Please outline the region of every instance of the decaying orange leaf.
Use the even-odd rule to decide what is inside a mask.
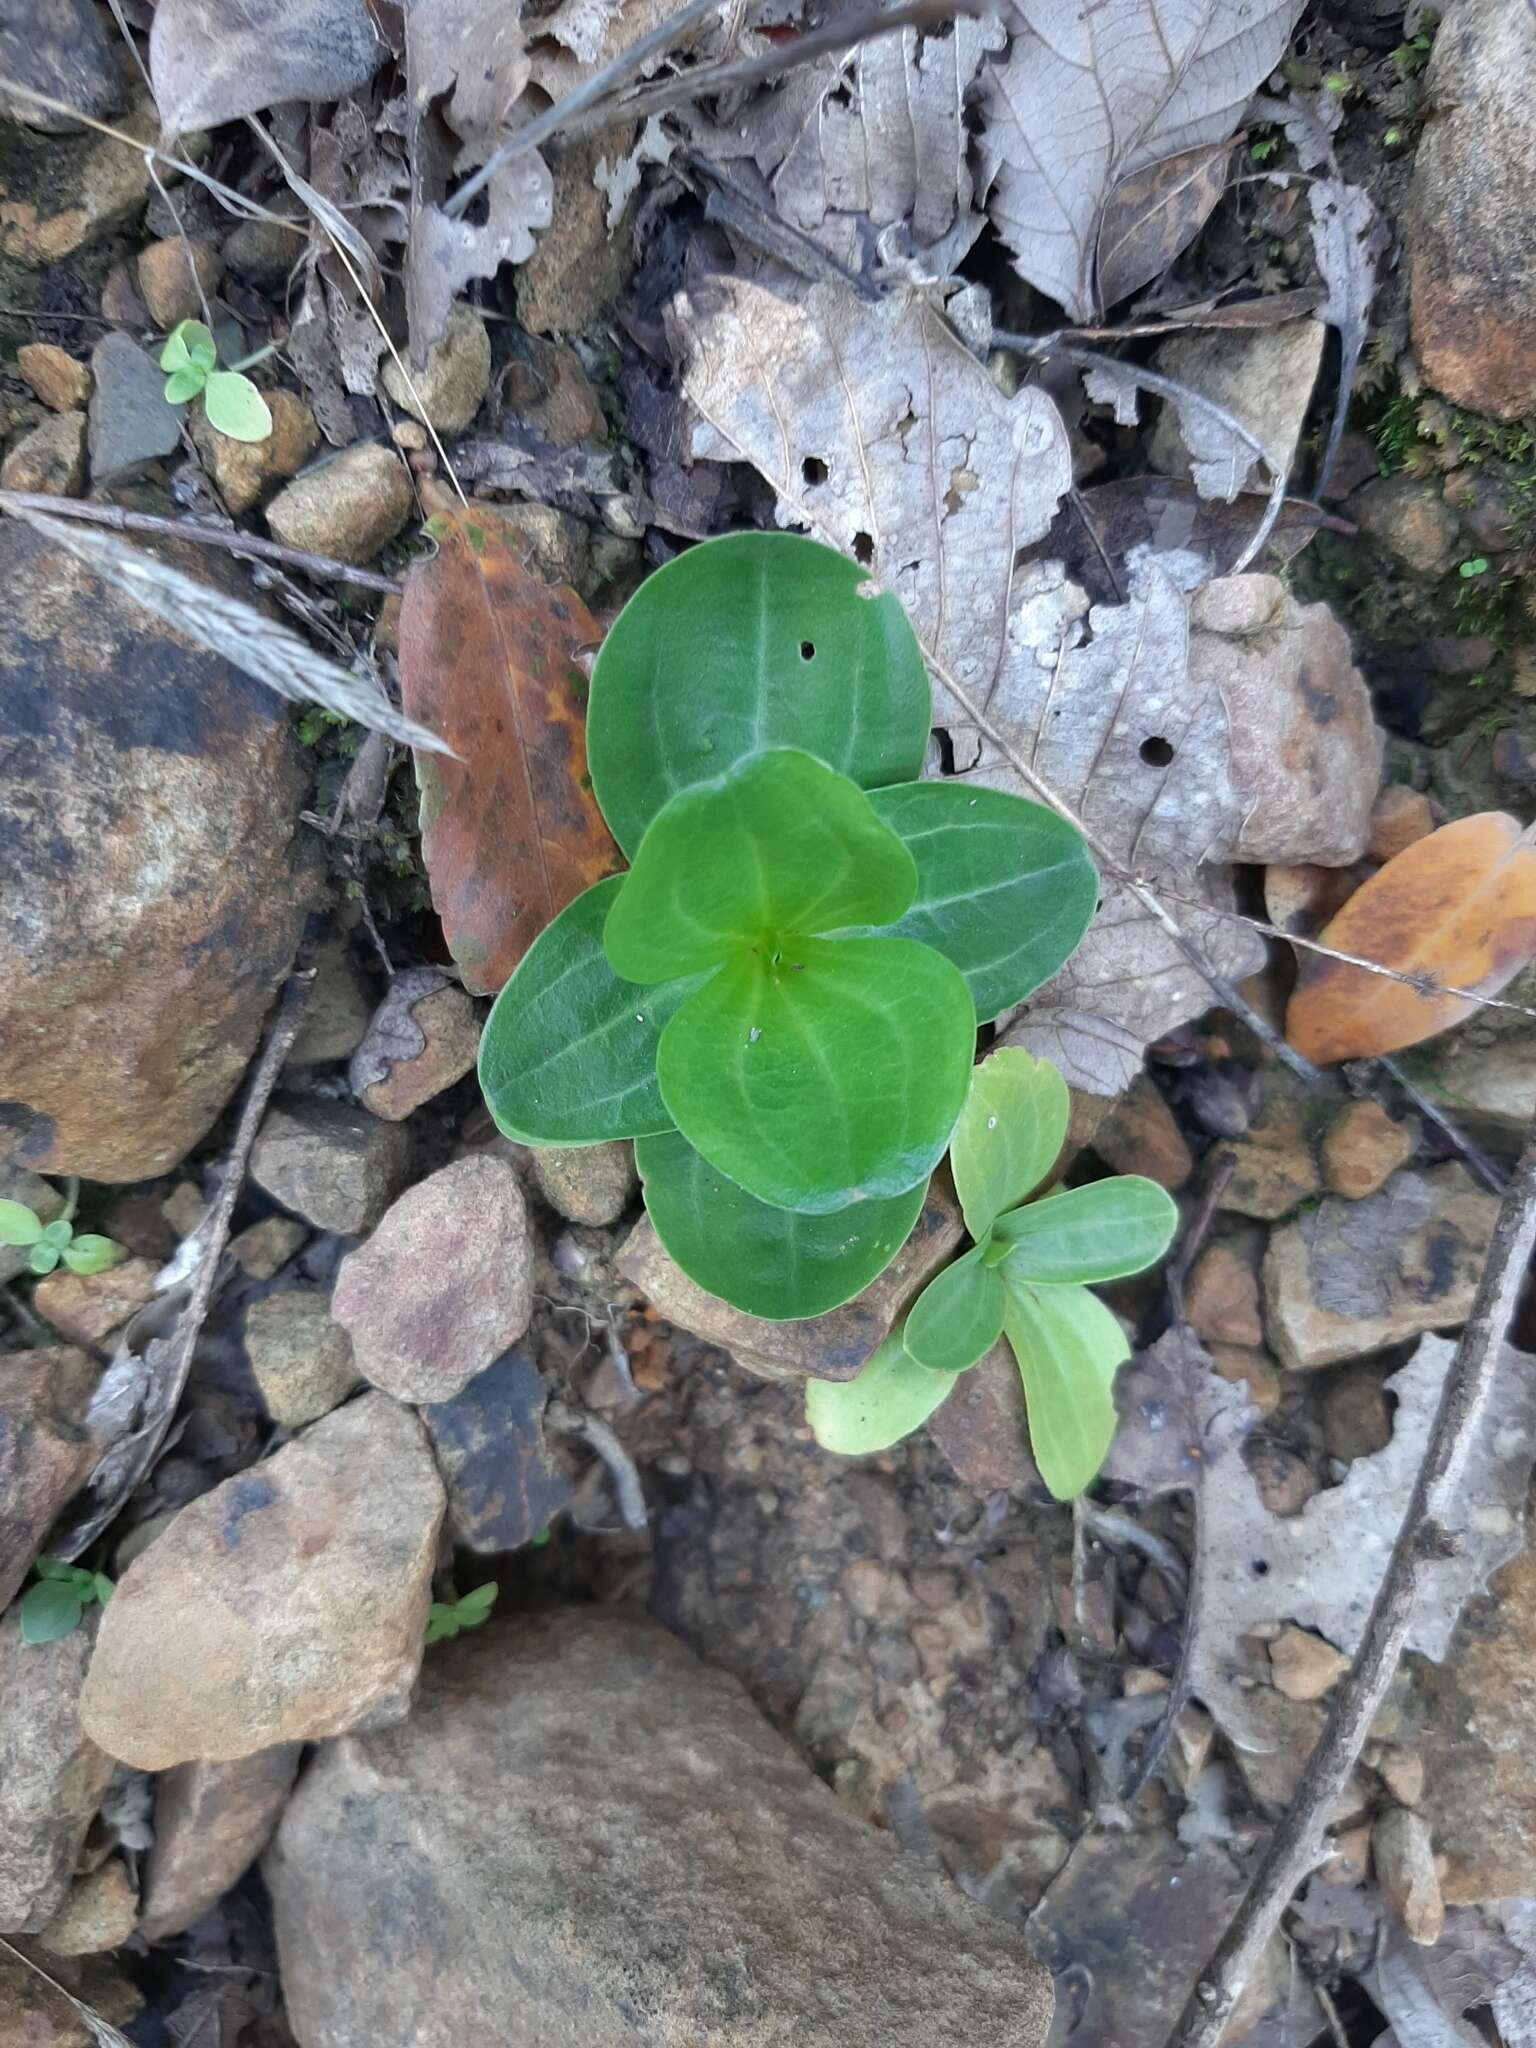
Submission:
[[[417,752],[423,860],[447,942],[467,986],[477,993],[496,993],[544,926],[589,885],[623,866],[591,791],[585,744],[586,677],[574,657],[600,641],[602,631],[574,590],[547,584],[525,565],[520,542],[488,507],[439,511],[432,524],[439,552],[409,573],[399,623],[403,704],[446,740],[460,758]]]
[[[1436,984],[1490,997],[1500,991],[1536,954],[1536,852],[1516,818],[1490,811],[1450,823],[1408,846],[1358,889],[1318,935],[1319,942],[1407,975],[1432,977]],[[1423,993],[1402,982],[1317,955],[1305,957],[1286,1017],[1286,1037],[1296,1049],[1319,1064],[1385,1054],[1417,1043],[1464,1019],[1477,1005],[1465,997]]]

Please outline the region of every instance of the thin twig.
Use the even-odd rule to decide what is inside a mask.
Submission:
[[[646,1529],[648,1517],[641,1483],[637,1469],[612,1428],[600,1418],[563,1401],[551,1401],[545,1406],[545,1427],[558,1432],[584,1436],[610,1474],[621,1520],[626,1528],[635,1531]]]
[[[1465,1158],[1492,1192],[1502,1197],[1507,1192],[1508,1178],[1447,1114],[1418,1088],[1396,1060],[1382,1054],[1375,1063],[1386,1071],[1417,1109],[1430,1120]]]
[[[138,532],[207,545],[301,571],[317,579],[344,582],[387,595],[399,595],[404,586],[396,579],[234,530],[195,521],[181,521],[163,516],[127,511],[116,506],[45,494],[4,490],[0,492],[0,510],[29,511],[98,525],[120,532]]]
[[[1193,406],[1218,423],[1264,464],[1272,480],[1265,510],[1252,537],[1227,574],[1240,574],[1259,556],[1277,524],[1285,500],[1287,471],[1277,463],[1256,435],[1231,411],[1195,388],[1142,365],[1064,342],[1058,335],[1031,337],[994,329],[991,343],[1038,359],[1054,357],[1088,369],[1106,369],[1175,404]]]
[[[1190,1270],[1209,1233],[1224,1194],[1237,1166],[1237,1156],[1229,1151],[1220,1155],[1208,1177],[1199,1206],[1182,1236],[1177,1254],[1165,1271],[1165,1284],[1174,1321],[1181,1324],[1185,1321],[1184,1288]]]
[[[77,1997],[57,1979],[4,1937],[0,1937],[0,1948],[41,1979],[73,2009],[94,2040],[105,2048],[133,2048],[127,2036],[89,2005]]]
[[[116,1462],[112,1490],[72,1527],[53,1553],[70,1562],[81,1554],[114,1519],[127,1497],[149,1469],[178,1408],[212,1298],[235,1207],[245,1181],[250,1156],[271,1097],[296,1036],[315,977],[314,968],[300,968],[291,973],[279,997],[267,1037],[252,1074],[227,1159],[218,1196],[199,1228],[204,1240],[188,1293],[165,1345],[161,1383],[154,1389],[153,1408],[122,1448],[127,1455]]]
[[[1480,1007],[1507,1011],[1536,1022],[1536,1008],[1498,998],[1481,995],[1473,990],[1442,982],[1431,971],[1407,972],[1394,969],[1368,958],[1338,949],[1287,930],[1249,914],[1209,905],[1164,886],[1164,892],[1171,900],[1233,922],[1239,922],[1259,933],[1312,953],[1402,983],[1426,999],[1442,994]]]
[[[1500,1211],[1472,1313],[1458,1343],[1420,1470],[1353,1666],[1333,1696],[1328,1718],[1304,1776],[1232,1921],[1191,1994],[1167,2048],[1218,2048],[1230,2018],[1292,1897],[1321,1858],[1322,1838],[1396,1673],[1421,1590],[1437,1564],[1456,1554],[1444,1524],[1454,1504],[1536,1241],[1536,1131],[1534,1124]]]

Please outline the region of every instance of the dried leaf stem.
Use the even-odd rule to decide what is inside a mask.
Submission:
[[[994,329],[992,343],[1037,360],[1054,357],[1088,369],[1108,368],[1146,390],[1182,406],[1189,405],[1207,414],[1266,466],[1271,478],[1268,501],[1257,528],[1227,574],[1240,574],[1257,559],[1274,530],[1285,502],[1287,472],[1277,466],[1257,436],[1229,410],[1196,389],[1142,365],[1068,343],[1061,334],[1033,337]]]
[[[158,515],[131,512],[115,506],[47,494],[0,490],[0,511],[27,511],[94,524],[120,532],[141,533],[221,548],[238,555],[273,562],[323,580],[343,582],[386,595],[398,595],[404,586],[396,579],[241,532],[195,521],[182,521]]]
[[[1323,1834],[1390,1687],[1404,1648],[1421,1587],[1437,1562],[1453,1553],[1443,1519],[1453,1500],[1495,1375],[1500,1351],[1536,1244],[1536,1130],[1533,1126],[1499,1214],[1473,1310],[1458,1344],[1419,1473],[1353,1666],[1334,1694],[1327,1721],[1300,1784],[1234,1917],[1192,1992],[1166,2048],[1218,2048],[1237,2004],[1290,1901],[1319,1860]]]
[[[265,1043],[254,1068],[226,1163],[219,1193],[203,1226],[206,1234],[186,1299],[166,1344],[160,1384],[150,1390],[139,1426],[122,1445],[109,1447],[102,1464],[111,1467],[111,1486],[56,1545],[54,1553],[69,1562],[81,1555],[116,1516],[130,1493],[147,1473],[176,1413],[211,1301],[234,1210],[245,1181],[250,1156],[268,1104],[296,1036],[315,976],[312,967],[292,972],[281,991]]]

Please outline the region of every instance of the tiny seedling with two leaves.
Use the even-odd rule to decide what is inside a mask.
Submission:
[[[1028,1199],[1050,1175],[1066,1135],[1070,1107],[1067,1086],[1056,1069],[1018,1048],[1003,1048],[978,1066],[951,1144],[951,1168],[972,1246],[931,1281],[898,1328],[851,1383],[811,1382],[807,1392],[807,1416],[822,1447],[853,1456],[889,1447],[922,1425],[952,1391],[956,1380],[1005,1336],[1022,1376],[1031,1448],[1043,1480],[1056,1498],[1069,1499],[1087,1488],[1105,1461],[1116,1423],[1112,1381],[1130,1352],[1119,1322],[1088,1288],[1143,1271],[1165,1255],[1177,1224],[1177,1208],[1163,1188],[1140,1176],[1118,1176]]]
[[[36,1582],[23,1596],[19,1606],[20,1630],[23,1643],[34,1646],[45,1645],[66,1636],[78,1626],[89,1606],[106,1604],[115,1589],[112,1581],[101,1573],[53,1559],[41,1558],[35,1563]]]
[[[433,1602],[429,1608],[425,1640],[428,1645],[452,1639],[461,1633],[481,1626],[488,1618],[497,1596],[498,1588],[495,1582],[487,1582],[461,1597],[447,1602]]]
[[[72,1219],[73,1201],[68,1205],[65,1215],[46,1225],[28,1205],[9,1199],[0,1200],[0,1245],[29,1250],[28,1268],[32,1274],[41,1277],[53,1272],[61,1263],[71,1272],[82,1276],[103,1272],[127,1257],[126,1249],[107,1236],[91,1233],[76,1234]]]
[[[219,369],[217,344],[211,330],[202,322],[188,319],[172,330],[161,351],[160,366],[167,374],[164,395],[169,404],[182,404],[201,396],[208,423],[230,439],[256,444],[269,438],[273,429],[271,414],[257,386],[242,372],[271,352],[265,349],[226,369]]]

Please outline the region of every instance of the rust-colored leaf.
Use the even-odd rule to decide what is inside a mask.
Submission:
[[[1354,893],[1318,936],[1320,943],[1411,976],[1430,976],[1439,985],[1494,996],[1536,955],[1536,854],[1516,818],[1490,811],[1453,822],[1408,846]],[[1422,993],[1408,984],[1313,954],[1304,961],[1287,1013],[1286,1036],[1296,1049],[1320,1064],[1385,1054],[1417,1043],[1464,1019],[1477,1005],[1465,997]]]
[[[433,525],[439,552],[408,575],[400,622],[401,697],[413,714],[442,735],[461,758],[417,752],[423,858],[449,949],[471,991],[496,993],[545,925],[588,886],[623,865],[590,789],[585,742],[587,680],[575,656],[600,640],[602,631],[575,591],[545,583],[525,565],[518,541],[489,507],[439,511]]]

